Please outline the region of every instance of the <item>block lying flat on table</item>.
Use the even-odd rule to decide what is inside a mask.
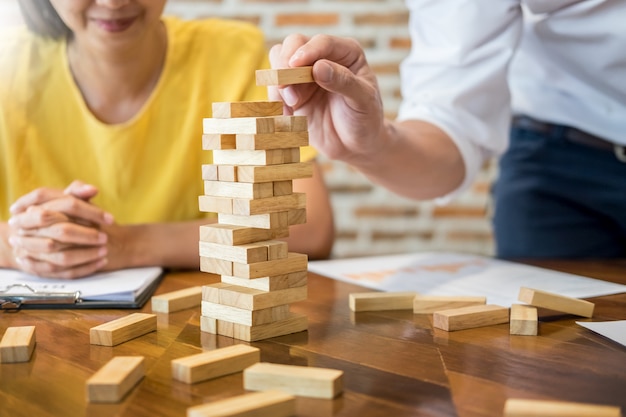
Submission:
[[[275,116],[283,114],[283,101],[245,101],[243,102],[216,102],[212,103],[212,116],[215,118],[227,118],[250,117],[254,117]]]
[[[440,311],[433,313],[433,326],[442,330],[451,331],[467,329],[505,323],[509,322],[509,308],[493,305],[478,305]]]
[[[266,363],[257,363],[244,370],[244,389],[250,390],[279,389],[294,395],[317,398],[326,398],[331,399],[340,394],[343,390],[343,371],[333,369]]]
[[[263,416],[274,417],[286,417],[295,416],[296,411],[295,406],[295,397],[279,390],[272,390],[268,391],[256,392],[239,395],[210,403],[187,408],[187,417],[259,417]]]
[[[594,307],[594,303],[579,299],[560,295],[540,290],[522,287],[519,293],[518,300],[534,306],[571,314],[590,318],[593,314]]]
[[[121,401],[124,397],[144,376],[144,356],[118,356],[113,358],[90,378],[86,382],[87,392],[87,399],[91,402],[98,402],[113,403]]]
[[[90,329],[90,344],[108,346],[114,346],[156,330],[157,326],[157,318],[156,314],[134,313],[100,325]]]
[[[256,70],[256,85],[261,86],[288,85],[314,82],[312,74],[312,66],[301,67],[280,69],[274,69]]]
[[[260,349],[253,347],[239,344],[231,346],[184,357],[176,359],[171,361],[172,369],[172,377],[176,380],[191,384],[242,371],[246,368],[260,361]]]
[[[362,293],[353,293],[349,294],[349,305],[351,310],[355,312],[391,310],[408,310],[413,309],[413,301],[417,293],[415,292],[366,292]]]
[[[430,314],[438,311],[469,306],[486,304],[486,297],[482,296],[435,296],[417,295],[413,302],[413,308],[414,314]]]
[[[505,404],[504,413],[504,417],[621,417],[621,411],[619,406],[610,406],[571,402],[519,399],[508,399]]]
[[[28,362],[30,359],[34,350],[36,342],[35,331],[35,326],[21,326],[17,327],[9,327],[5,332],[0,343],[0,363],[13,363]]]
[[[536,308],[528,305],[513,304],[511,307],[510,316],[510,335],[537,335],[538,331],[538,316]]]
[[[151,298],[151,306],[153,312],[166,313],[170,313],[186,309],[195,307],[200,305],[202,297],[202,290],[201,286],[196,286],[167,293],[156,295]]]

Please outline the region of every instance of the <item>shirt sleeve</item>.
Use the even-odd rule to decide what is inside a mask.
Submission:
[[[412,44],[410,54],[401,65],[402,90],[403,100],[398,115],[398,120],[418,119],[433,123],[449,135],[459,149],[465,164],[465,177],[461,186],[439,201],[445,201],[455,196],[470,185],[486,160],[503,152],[508,144],[508,132],[511,114],[510,95],[507,78],[509,64],[521,37],[522,25],[522,11],[518,0],[407,0],[410,16],[409,27]]]

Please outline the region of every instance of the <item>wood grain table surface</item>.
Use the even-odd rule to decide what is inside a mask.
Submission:
[[[292,304],[291,310],[308,315],[309,331],[250,343],[261,350],[261,361],[344,370],[344,394],[332,400],[298,397],[296,415],[313,417],[348,416],[434,416],[501,416],[506,398],[525,398],[570,401],[619,406],[626,411],[626,348],[576,324],[576,320],[590,320],[540,310],[539,336],[510,336],[508,324],[451,332],[432,328],[432,315],[413,315],[411,311],[393,311],[353,313],[348,308],[348,293],[369,290],[309,273],[308,300]],[[89,329],[138,310],[22,310],[14,313],[0,312],[0,335],[9,327],[35,325],[37,344],[30,362],[15,364],[0,364],[0,417],[95,416],[185,416],[188,407],[244,393],[242,372],[191,385],[171,379],[171,360],[184,356],[245,342],[200,332],[200,307],[168,314],[158,314],[158,330],[114,347],[89,345]],[[94,404],[86,401],[85,381],[113,357],[122,355],[145,355],[146,375],[135,389],[119,404]],[[542,262],[541,266],[626,284],[626,261],[606,262]],[[156,294],[219,281],[218,276],[197,272],[169,272],[157,289]],[[589,299],[596,304],[593,321],[626,320],[626,293]],[[149,301],[141,311],[152,312]]]

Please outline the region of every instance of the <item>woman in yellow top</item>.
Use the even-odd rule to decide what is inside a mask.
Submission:
[[[255,85],[255,70],[269,65],[261,31],[246,23],[213,19],[186,22],[161,16],[167,0],[21,0],[20,4],[29,29],[16,30],[0,39],[0,266],[52,277],[75,278],[103,270],[155,265],[185,268],[198,268],[198,226],[210,222],[198,208],[198,196],[202,194],[201,164],[211,162],[211,152],[201,150],[202,119],[210,116],[212,102],[265,100],[266,90]],[[317,166],[313,179],[294,181],[294,191],[307,193],[308,223],[290,228],[289,250],[308,254],[312,259],[328,256],[333,240],[333,223],[328,194]],[[303,147],[302,159],[313,159],[314,150]]]

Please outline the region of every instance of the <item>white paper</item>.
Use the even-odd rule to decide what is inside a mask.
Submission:
[[[135,268],[95,274],[87,277],[73,280],[66,280],[43,278],[30,275],[14,270],[0,269],[0,292],[6,291],[12,284],[23,284],[27,285],[36,291],[55,292],[71,292],[80,291],[80,299],[87,301],[134,301],[139,294],[159,277],[162,272],[161,267],[147,267],[145,268]],[[24,292],[23,288],[8,289],[9,292]]]
[[[575,322],[579,325],[595,332],[614,341],[615,341],[626,347],[626,320],[622,320],[620,321],[598,322]]]
[[[464,295],[487,296],[487,303],[509,307],[517,301],[520,287],[528,287],[577,298],[585,298],[626,292],[626,286],[585,277],[481,256],[447,252],[424,252],[418,253],[309,262],[309,270],[321,275],[373,289],[385,291],[414,291],[426,295],[444,295],[457,296]]]

